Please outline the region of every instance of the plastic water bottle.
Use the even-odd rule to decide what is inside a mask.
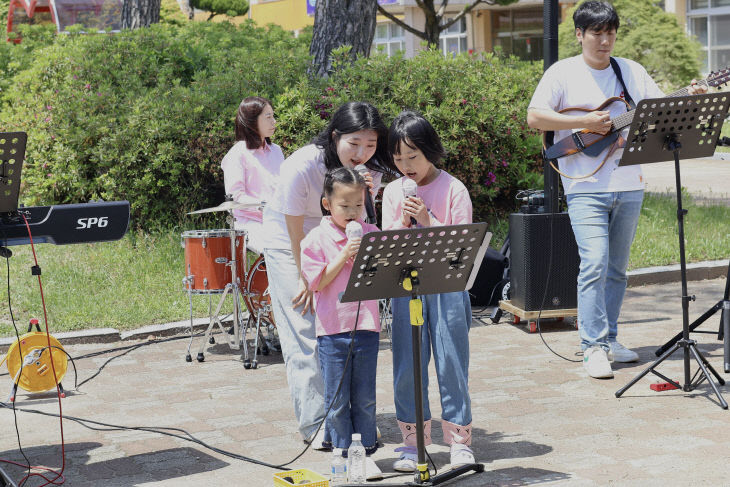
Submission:
[[[345,449],[334,449],[331,465],[331,469],[330,486],[339,486],[347,483],[347,462],[343,455]]]
[[[361,442],[361,434],[353,432],[351,445],[348,449],[348,461],[347,470],[349,483],[366,483],[366,478],[365,449]]]

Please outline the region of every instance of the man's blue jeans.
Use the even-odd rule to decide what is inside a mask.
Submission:
[[[595,345],[608,349],[608,343],[617,341],[617,323],[627,283],[626,271],[643,199],[643,190],[602,193],[576,193],[567,195],[568,210],[580,257],[580,269],[577,286],[579,333],[583,350]]]
[[[322,373],[325,385],[325,406],[332,405],[326,420],[325,427],[334,447],[346,449],[350,446],[352,433],[360,433],[362,443],[369,455],[377,449],[376,440],[376,384],[377,358],[379,347],[379,333],[371,331],[355,331],[352,356],[345,370],[351,340],[349,332],[318,337],[318,350]],[[339,393],[335,396],[341,379],[342,385]]]

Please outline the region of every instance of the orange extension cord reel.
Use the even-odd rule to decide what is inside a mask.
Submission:
[[[31,320],[30,330],[34,324],[38,331],[25,333],[9,347],[7,355],[3,360],[7,362],[7,367],[14,384],[10,400],[14,401],[15,392],[18,386],[29,392],[35,393],[47,391],[56,387],[61,381],[67,372],[68,362],[67,356],[60,342],[54,337],[40,331],[37,320]],[[48,347],[49,338],[53,353],[51,354]]]

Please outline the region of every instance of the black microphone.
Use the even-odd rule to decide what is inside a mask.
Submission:
[[[410,179],[405,179],[402,185],[403,199],[404,203],[410,197],[417,197],[417,184],[414,180]],[[417,223],[416,219],[412,215],[410,218],[411,226],[415,226]]]
[[[367,216],[366,222],[372,224],[376,224],[377,220],[376,214],[372,198],[369,188],[366,188],[365,204]],[[354,170],[355,169],[364,179],[366,174],[370,174],[367,168],[363,163],[359,165],[355,166]]]

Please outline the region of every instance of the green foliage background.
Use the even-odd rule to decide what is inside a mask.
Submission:
[[[280,125],[276,138],[287,147],[297,147],[307,142],[312,134],[322,129],[335,109],[349,100],[367,100],[377,106],[387,124],[404,108],[417,109],[432,123],[442,139],[447,155],[442,167],[465,183],[473,200],[476,220],[491,221],[497,216],[514,209],[514,194],[517,189],[542,185],[538,161],[539,137],[526,126],[526,108],[541,73],[541,65],[492,55],[445,58],[438,51],[425,51],[410,59],[372,55],[349,65],[346,48],[334,52],[334,73],[326,80],[300,82],[277,99],[277,108]]]
[[[189,23],[181,27],[162,25],[110,35],[62,35],[51,44],[34,50],[31,61],[22,57],[24,51],[11,48],[11,59],[5,67],[23,65],[3,92],[0,125],[5,130],[22,130],[29,133],[26,161],[23,171],[23,202],[29,205],[88,201],[100,198],[107,200],[129,199],[136,225],[148,228],[180,224],[186,212],[222,200],[222,177],[218,163],[233,141],[233,117],[240,99],[250,93],[273,98],[304,76],[308,57],[306,35],[298,39],[277,27],[258,28],[250,22],[238,27],[228,23]],[[38,30],[32,27],[19,46],[29,46]]]
[[[700,74],[700,61],[702,54],[699,42],[688,37],[674,14],[664,12],[658,5],[657,0],[611,0],[619,15],[620,25],[613,55],[630,59],[642,64],[664,91],[670,92],[685,86]],[[575,33],[572,17],[577,5],[567,11],[566,20],[559,26],[559,52],[561,58],[577,55],[581,52]]]
[[[449,153],[444,168],[466,183],[474,200],[476,218],[486,220],[514,208],[514,192],[519,188],[541,185],[537,161],[540,140],[525,125],[526,105],[541,73],[540,65],[488,55],[446,58],[434,52],[425,52],[412,59],[377,57],[359,59],[354,65],[343,62],[346,48],[336,52],[335,72],[328,80],[307,78],[309,33],[296,37],[276,27],[259,28],[250,23],[237,26],[226,23],[163,24],[113,35],[67,35],[55,37],[36,27],[25,30],[22,44],[0,47],[0,69],[12,74],[4,87],[0,127],[29,132],[22,199],[26,205],[126,199],[131,202],[134,226],[146,229],[175,226],[189,221],[185,212],[217,204],[224,198],[220,161],[233,142],[233,118],[242,97],[258,94],[272,99],[280,124],[275,138],[287,155],[313,138],[340,104],[352,100],[367,100],[379,108],[387,124],[404,107],[422,111],[438,130]]]
[[[211,12],[215,14],[223,14],[231,16],[238,16],[246,14],[249,8],[249,4],[247,0],[191,0],[191,6],[199,9]]]

